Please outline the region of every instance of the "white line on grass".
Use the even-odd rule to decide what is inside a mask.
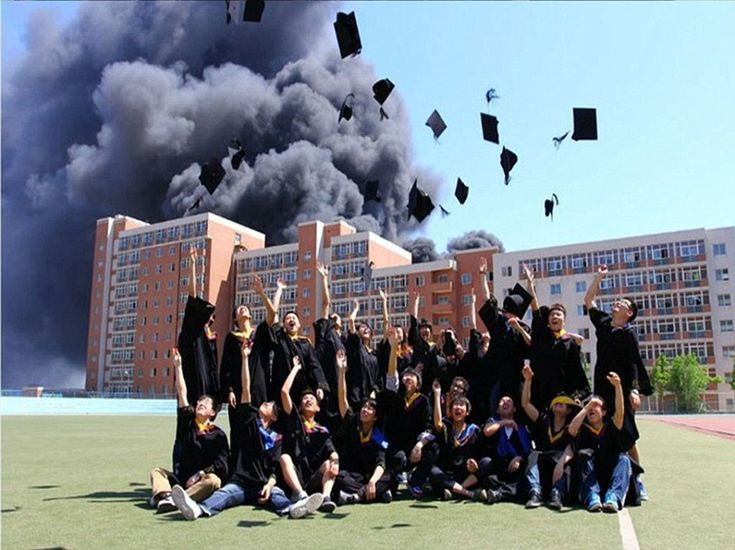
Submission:
[[[640,548],[632,520],[630,516],[627,508],[625,508],[618,514],[619,524],[619,529],[622,540],[623,550],[640,550]]]

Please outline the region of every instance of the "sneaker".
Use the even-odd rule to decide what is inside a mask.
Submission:
[[[618,504],[615,500],[609,499],[607,499],[602,506],[602,510],[607,513],[617,513],[619,510]]]
[[[350,505],[355,504],[359,502],[359,498],[357,494],[351,493],[347,493],[340,490],[338,500],[339,506]]]
[[[301,490],[301,492],[297,494],[292,495],[290,500],[292,504],[294,504],[308,497],[308,494],[303,490]]]
[[[172,498],[175,505],[187,520],[191,521],[197,519],[202,513],[202,511],[198,504],[190,497],[180,485],[175,485],[172,489]]]
[[[543,502],[541,496],[540,491],[536,490],[531,490],[529,493],[529,498],[525,505],[525,507],[530,509],[535,508],[542,506]]]
[[[391,490],[387,490],[387,491],[383,493],[379,496],[378,501],[384,503],[388,503],[392,502],[393,498],[392,492]]]
[[[419,499],[423,498],[424,494],[423,489],[419,486],[413,485],[409,482],[407,486],[409,492],[415,499]]]
[[[319,511],[325,513],[331,513],[335,511],[337,507],[337,503],[333,502],[329,496],[324,496],[322,503],[318,510]]]
[[[558,490],[552,489],[549,499],[549,507],[556,510],[560,511],[563,507],[561,496]]]
[[[648,501],[649,499],[649,495],[641,479],[640,475],[636,477],[636,484],[638,489],[640,501]]]
[[[149,504],[151,508],[157,508],[157,502],[158,500],[157,495],[152,495],[149,499]]]
[[[157,513],[164,513],[173,511],[177,509],[172,497],[170,495],[160,499],[157,505]]]
[[[486,498],[485,502],[488,504],[493,504],[498,502],[502,499],[500,493],[495,491],[491,489],[490,489],[486,491]]]
[[[600,512],[602,509],[602,504],[600,500],[599,496],[595,495],[589,499],[587,507],[587,511],[594,513]]]
[[[320,493],[315,493],[305,498],[300,500],[291,506],[289,513],[291,518],[298,519],[311,514],[317,511],[321,505],[323,500],[323,495]]]
[[[441,500],[445,501],[452,500],[453,496],[452,492],[448,489],[444,489],[441,496]]]
[[[401,472],[397,474],[396,478],[398,483],[408,484],[408,476],[405,472]]]
[[[487,502],[488,496],[488,494],[486,490],[482,489],[478,489],[472,492],[472,500],[476,502]]]

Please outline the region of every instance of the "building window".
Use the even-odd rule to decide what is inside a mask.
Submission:
[[[305,287],[302,292],[303,298],[309,298],[310,296],[310,289],[307,287]]]
[[[577,316],[585,316],[586,312],[585,311],[585,307],[582,305],[578,305],[577,304],[576,309]]]
[[[586,292],[587,286],[587,285],[586,281],[577,281],[576,280],[575,285],[576,292]]]
[[[715,243],[717,244],[713,244],[713,254],[716,256],[725,255],[726,253],[726,248],[725,243]]]
[[[732,295],[728,294],[717,295],[718,302],[718,306],[726,307],[731,305],[731,296]]]
[[[312,257],[312,252],[310,251],[305,251],[303,256],[303,260],[306,262],[310,261]]]
[[[731,345],[726,345],[728,346],[722,346],[722,354],[724,358],[731,358],[735,357],[735,346]]]
[[[442,274],[437,277],[437,283],[445,283],[449,281],[449,278],[447,274]]]
[[[501,267],[501,272],[502,276],[507,277],[511,277],[512,275],[512,266],[505,266]]]
[[[462,325],[465,329],[466,328],[470,327],[470,316],[463,316],[462,319]]]
[[[150,369],[150,377],[155,377],[156,375],[156,369],[157,368],[153,367],[151,368]]]
[[[715,273],[716,275],[716,281],[724,282],[729,281],[729,270],[728,268],[724,268],[722,269],[717,269]]]
[[[310,311],[310,307],[303,307],[302,309],[302,313],[303,317],[310,317],[311,313]]]
[[[307,280],[311,279],[311,270],[309,269],[304,269],[303,272],[302,276],[303,280]]]
[[[591,362],[591,353],[589,352],[584,352],[584,359],[585,363],[590,364]]]
[[[721,320],[720,323],[720,331],[723,332],[733,332],[734,328],[733,324],[733,320]]]
[[[442,325],[448,325],[449,323],[449,318],[445,316],[439,316],[437,320],[437,324]]]
[[[560,295],[561,293],[561,284],[559,283],[552,283],[550,286],[550,294],[553,295]]]
[[[472,295],[466,294],[467,295],[463,295],[463,304],[464,306],[468,306],[471,305],[472,301]]]
[[[416,278],[416,286],[421,287],[425,286],[425,276],[423,275],[418,275]]]
[[[470,284],[472,282],[472,278],[470,273],[462,273],[461,276],[461,284],[464,285]]]

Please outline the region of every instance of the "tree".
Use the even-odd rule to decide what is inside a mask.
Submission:
[[[651,373],[651,381],[658,399],[658,410],[663,412],[663,403],[664,395],[668,388],[670,375],[671,362],[667,356],[663,355],[657,358],[653,366]]]
[[[721,377],[712,377],[708,375],[707,367],[700,365],[697,356],[690,354],[676,357],[670,362],[670,367],[666,368],[663,363],[661,371],[667,373],[661,375],[665,381],[666,389],[674,394],[677,412],[697,412],[703,409],[702,394],[710,383],[716,383],[721,381]]]

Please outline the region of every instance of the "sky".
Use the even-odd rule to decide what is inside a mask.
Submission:
[[[224,144],[233,133],[245,139],[248,156],[241,172],[230,171],[217,193],[203,198],[203,207],[265,232],[270,245],[290,240],[298,221],[344,217],[361,229],[372,229],[400,243],[417,236],[432,239],[441,254],[450,240],[481,229],[497,237],[509,251],[700,227],[733,225],[734,106],[730,96],[735,88],[735,3],[423,2],[268,3],[261,24],[224,27],[224,2],[190,4],[39,2],[2,2],[2,317],[3,388],[31,383],[82,385],[94,220],[121,212],[152,222],[178,217],[200,194],[197,177],[204,158],[225,156]],[[332,24],[337,11],[355,12],[363,46],[360,56],[339,60]],[[452,214],[442,219],[437,209],[424,224],[405,223],[405,199],[413,179]],[[555,150],[551,138],[572,129],[573,107],[597,108],[598,141],[565,141]],[[389,78],[397,87],[383,106],[391,118],[380,123],[370,87],[378,78]],[[480,112],[498,117],[501,146],[482,140]],[[364,181],[380,178],[383,203],[361,206]],[[335,126],[338,105],[349,91],[356,92],[354,119]],[[503,145],[519,156],[506,187],[498,158]],[[424,122],[436,108],[449,126],[437,142]],[[468,202],[460,206],[452,194],[458,176],[470,187]],[[553,221],[543,215],[543,201],[554,193],[560,198]],[[500,97],[487,106],[484,91],[494,87]],[[60,276],[49,277],[49,264]]]

